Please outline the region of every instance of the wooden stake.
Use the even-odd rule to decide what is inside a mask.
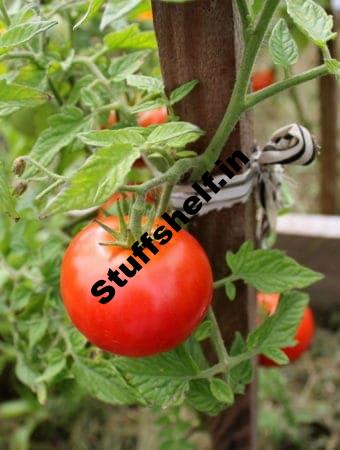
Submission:
[[[233,2],[228,0],[197,0],[193,2],[174,4],[153,0],[154,23],[159,47],[161,66],[167,92],[192,79],[199,79],[199,84],[185,99],[175,106],[175,112],[184,120],[192,122],[201,127],[207,133],[192,147],[199,153],[203,151],[214,133],[223,116],[233,88],[242,50],[242,35],[238,16],[233,7]],[[197,217],[191,221],[190,229],[206,249],[213,267],[215,280],[226,275],[225,254],[227,250],[237,250],[244,240],[254,237],[254,210],[252,201],[245,205],[239,204],[232,208],[212,212],[201,217]],[[255,401],[256,391],[254,382],[249,388],[246,395],[237,397],[235,405],[209,421],[214,450],[255,450],[256,412]],[[230,345],[237,330],[245,335],[254,324],[255,318],[255,308],[254,293],[241,284],[237,285],[237,299],[233,302],[228,301],[222,289],[217,292],[214,301],[214,307],[226,344]],[[253,133],[249,117],[245,117],[235,129],[222,155],[225,158],[238,148],[249,154],[253,143]]]

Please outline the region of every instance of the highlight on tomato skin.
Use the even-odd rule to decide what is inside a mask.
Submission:
[[[134,276],[129,277],[120,272],[127,282],[124,286],[118,287],[115,282],[108,281],[108,270],[116,271],[123,263],[132,270],[131,260],[126,260],[133,255],[132,249],[113,246],[103,246],[99,244],[114,238],[97,223],[93,221],[73,238],[64,255],[61,270],[60,289],[65,307],[73,323],[88,340],[99,348],[114,354],[133,357],[149,356],[175,348],[189,337],[204,318],[212,300],[213,282],[211,266],[203,248],[191,234],[184,230],[177,233],[173,231],[171,239],[163,245],[161,240],[152,241],[160,251],[154,255],[146,249],[145,254],[150,258],[146,264],[136,257],[141,266]],[[97,280],[104,280],[106,288],[115,289],[114,298],[105,304],[99,302],[101,296],[94,296],[91,291]],[[118,217],[107,217],[102,221],[109,227],[118,230]],[[172,230],[164,220],[156,219],[151,235],[160,227]]]
[[[164,106],[151,110],[142,112],[138,114],[137,124],[142,127],[147,127],[151,125],[157,125],[162,124],[167,122],[168,117],[167,108]]]
[[[275,70],[271,68],[267,69],[264,69],[256,71],[253,74],[251,80],[252,91],[255,92],[265,88],[271,85],[275,82]]]
[[[315,322],[313,313],[311,308],[307,306],[304,311],[303,316],[298,327],[295,337],[297,344],[291,347],[287,347],[282,349],[289,359],[292,362],[300,358],[304,352],[308,350],[312,342],[315,332]],[[276,293],[265,293],[259,292],[257,295],[257,301],[260,315],[264,314],[269,315],[274,314],[278,306],[279,302],[280,294]],[[259,362],[261,366],[272,367],[278,366],[279,365],[264,355],[259,355]]]

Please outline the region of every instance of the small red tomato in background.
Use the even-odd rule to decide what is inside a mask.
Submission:
[[[115,111],[113,109],[109,114],[107,120],[105,124],[101,125],[100,129],[109,129],[113,127],[117,124],[117,116]]]
[[[306,307],[295,336],[297,343],[295,346],[282,349],[289,359],[290,361],[294,361],[300,357],[310,346],[315,332],[315,325],[313,313],[310,307]],[[260,313],[268,315],[274,314],[278,306],[280,295],[276,293],[264,294],[266,293],[257,293],[257,301]],[[275,362],[263,355],[260,355],[259,360],[260,364],[264,366],[278,366]]]
[[[159,251],[155,256],[145,249],[145,254],[151,259],[146,264],[136,257],[143,267],[133,276],[129,278],[121,273],[121,278],[128,281],[124,286],[118,287],[115,283],[108,281],[108,270],[116,271],[122,263],[130,268],[132,263],[125,260],[133,254],[131,249],[99,245],[104,242],[112,241],[112,236],[94,221],[86,227],[73,238],[64,255],[61,270],[61,295],[68,313],[73,323],[93,344],[106,351],[120,355],[137,357],[151,355],[170,350],[188,338],[203,319],[211,302],[213,286],[212,272],[209,261],[203,249],[196,239],[186,231],[174,232],[171,239],[161,245],[162,239],[152,241]],[[94,296],[91,292],[94,284],[103,279],[106,288],[115,288],[115,296],[108,302],[104,297],[104,292],[99,292],[100,296]],[[119,226],[117,217],[107,217],[102,221],[108,226],[116,230]],[[160,226],[164,226],[170,232],[169,224],[158,218],[150,235]]]
[[[145,111],[138,114],[137,124],[142,127],[147,127],[151,125],[156,125],[166,123],[166,122],[168,118],[167,110],[165,106],[149,111]]]
[[[269,86],[275,82],[275,73],[274,69],[265,69],[263,70],[259,70],[255,72],[252,76],[251,84],[252,86],[252,90],[255,92],[265,88]]]

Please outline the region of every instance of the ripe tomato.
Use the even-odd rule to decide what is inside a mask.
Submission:
[[[269,86],[275,82],[275,71],[272,69],[264,69],[266,70],[256,71],[252,76],[252,90],[256,92],[257,91]]]
[[[149,250],[144,250],[149,259],[134,276],[129,278],[120,273],[128,282],[122,287],[106,281],[108,286],[115,286],[115,295],[110,302],[99,303],[99,297],[91,294],[95,283],[102,279],[107,280],[108,269],[115,271],[124,262],[129,268],[132,264],[125,259],[133,254],[131,249],[98,245],[113,238],[101,226],[93,222],[76,235],[65,252],[61,269],[61,294],[67,311],[76,327],[94,344],[102,349],[116,354],[128,356],[147,356],[172,349],[189,337],[204,317],[210,304],[212,296],[212,272],[207,256],[202,248],[192,235],[182,229],[163,245],[162,240],[152,241],[160,251],[154,256]],[[104,220],[105,224],[114,229],[118,229],[118,218],[109,217]],[[153,231],[163,225],[170,234],[170,228],[165,221],[159,219],[155,222]]]
[[[306,307],[295,336],[297,343],[295,346],[282,349],[288,357],[290,361],[294,361],[300,357],[310,346],[315,332],[315,325],[313,313],[310,307]],[[279,301],[280,294],[275,293],[271,294],[257,293],[257,301],[260,309],[270,315],[276,311]],[[259,361],[262,366],[278,366],[275,362],[263,355],[260,355]]]
[[[165,106],[149,111],[145,111],[138,114],[138,118],[137,122],[139,126],[143,127],[147,127],[151,125],[153,125],[162,124],[166,122],[168,117],[167,112],[167,110]]]

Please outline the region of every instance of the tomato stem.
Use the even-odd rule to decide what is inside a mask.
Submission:
[[[223,365],[226,369],[228,367],[230,358],[226,349],[224,342],[218,323],[214,312],[212,307],[210,307],[208,313],[208,317],[212,324],[212,334],[211,338],[216,352],[219,359],[219,363]]]

